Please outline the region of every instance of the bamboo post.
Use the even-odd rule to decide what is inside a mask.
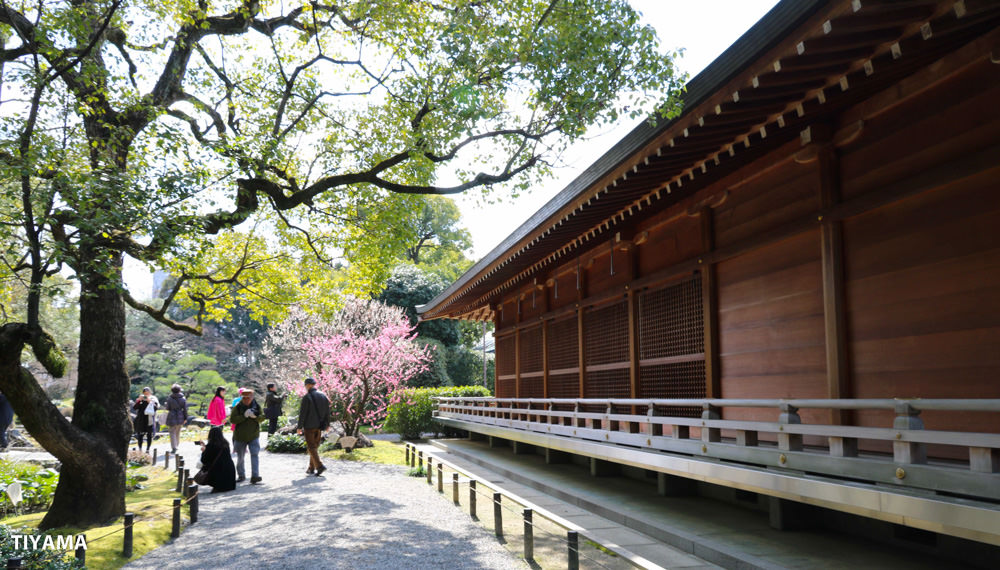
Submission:
[[[124,558],[131,558],[133,554],[133,537],[134,517],[134,513],[125,513],[124,518],[123,555]]]
[[[494,517],[495,535],[499,538],[503,538],[502,513],[502,507],[501,502],[502,496],[500,492],[494,492],[493,496],[494,510]]]
[[[452,478],[453,501],[456,506],[460,504],[459,497],[459,473],[454,472]]]
[[[524,527],[524,558],[528,561],[533,561],[533,514],[532,509],[528,508],[523,509]]]
[[[568,570],[579,570],[579,550],[578,531],[567,531],[568,553]]]
[[[171,538],[178,538],[180,534],[181,518],[181,499],[176,497],[173,501],[173,510],[172,525]]]
[[[437,470],[438,492],[443,494],[443,463],[439,461],[437,464]]]
[[[477,484],[475,479],[470,479],[469,486],[469,493],[470,515],[473,520],[477,520],[476,505],[477,496],[476,489]]]
[[[86,534],[82,534],[84,545],[77,547],[75,553],[75,559],[85,566],[86,558],[86,544],[87,540],[86,538]]]
[[[189,482],[187,488],[187,496],[189,499],[189,511],[190,521],[192,524],[198,522],[198,485],[193,482]]]

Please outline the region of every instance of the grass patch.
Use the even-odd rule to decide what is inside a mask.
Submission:
[[[143,483],[143,488],[126,494],[126,510],[135,514],[135,525],[133,529],[133,557],[129,559],[122,558],[123,517],[108,525],[84,529],[72,527],[55,529],[50,533],[61,535],[86,533],[88,542],[86,563],[89,568],[116,569],[166,543],[170,537],[172,500],[180,495],[174,491],[176,484],[176,472],[164,470],[160,467],[145,467],[136,471],[147,475],[149,479]],[[46,513],[41,512],[4,519],[0,522],[12,528],[27,526],[36,528]],[[182,523],[186,521],[187,507],[182,509]]]
[[[402,443],[379,440],[373,440],[374,447],[366,448],[357,448],[349,453],[341,449],[322,452],[321,456],[333,459],[353,461],[361,461],[385,464],[398,465],[406,465],[405,460],[405,449]]]

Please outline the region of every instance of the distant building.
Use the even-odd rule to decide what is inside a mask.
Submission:
[[[576,460],[655,472],[663,491],[695,479],[699,493],[739,500],[739,493],[758,496],[778,528],[795,528],[799,513],[867,533],[868,524],[844,523],[843,513],[943,538],[930,551],[959,536],[970,551],[1000,545],[1000,171],[1000,1],[784,0],[687,86],[685,111],[676,120],[635,129],[454,284],[420,310],[422,319],[454,318],[492,321],[496,327],[496,400],[442,404],[439,420],[488,437],[529,444],[548,457],[568,453]]]

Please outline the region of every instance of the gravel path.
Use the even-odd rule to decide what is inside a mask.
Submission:
[[[526,564],[504,549],[489,532],[477,525],[421,478],[407,477],[405,467],[331,460],[324,461],[328,468],[323,477],[307,476],[304,472],[308,459],[304,455],[260,454],[262,485],[239,484],[234,492],[201,495],[199,522],[184,529],[177,539],[129,564],[126,568],[236,568],[243,570],[260,568],[389,569],[400,570],[412,568],[487,569],[528,568]],[[193,444],[182,444],[181,453],[192,464],[197,456]]]

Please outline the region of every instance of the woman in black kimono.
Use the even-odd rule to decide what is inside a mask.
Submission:
[[[223,435],[221,427],[212,427],[209,432],[207,444],[203,445],[203,450],[200,460],[204,469],[207,471],[208,477],[206,484],[213,487],[213,493],[234,490],[236,486],[236,476],[235,467],[230,454],[230,447]]]

